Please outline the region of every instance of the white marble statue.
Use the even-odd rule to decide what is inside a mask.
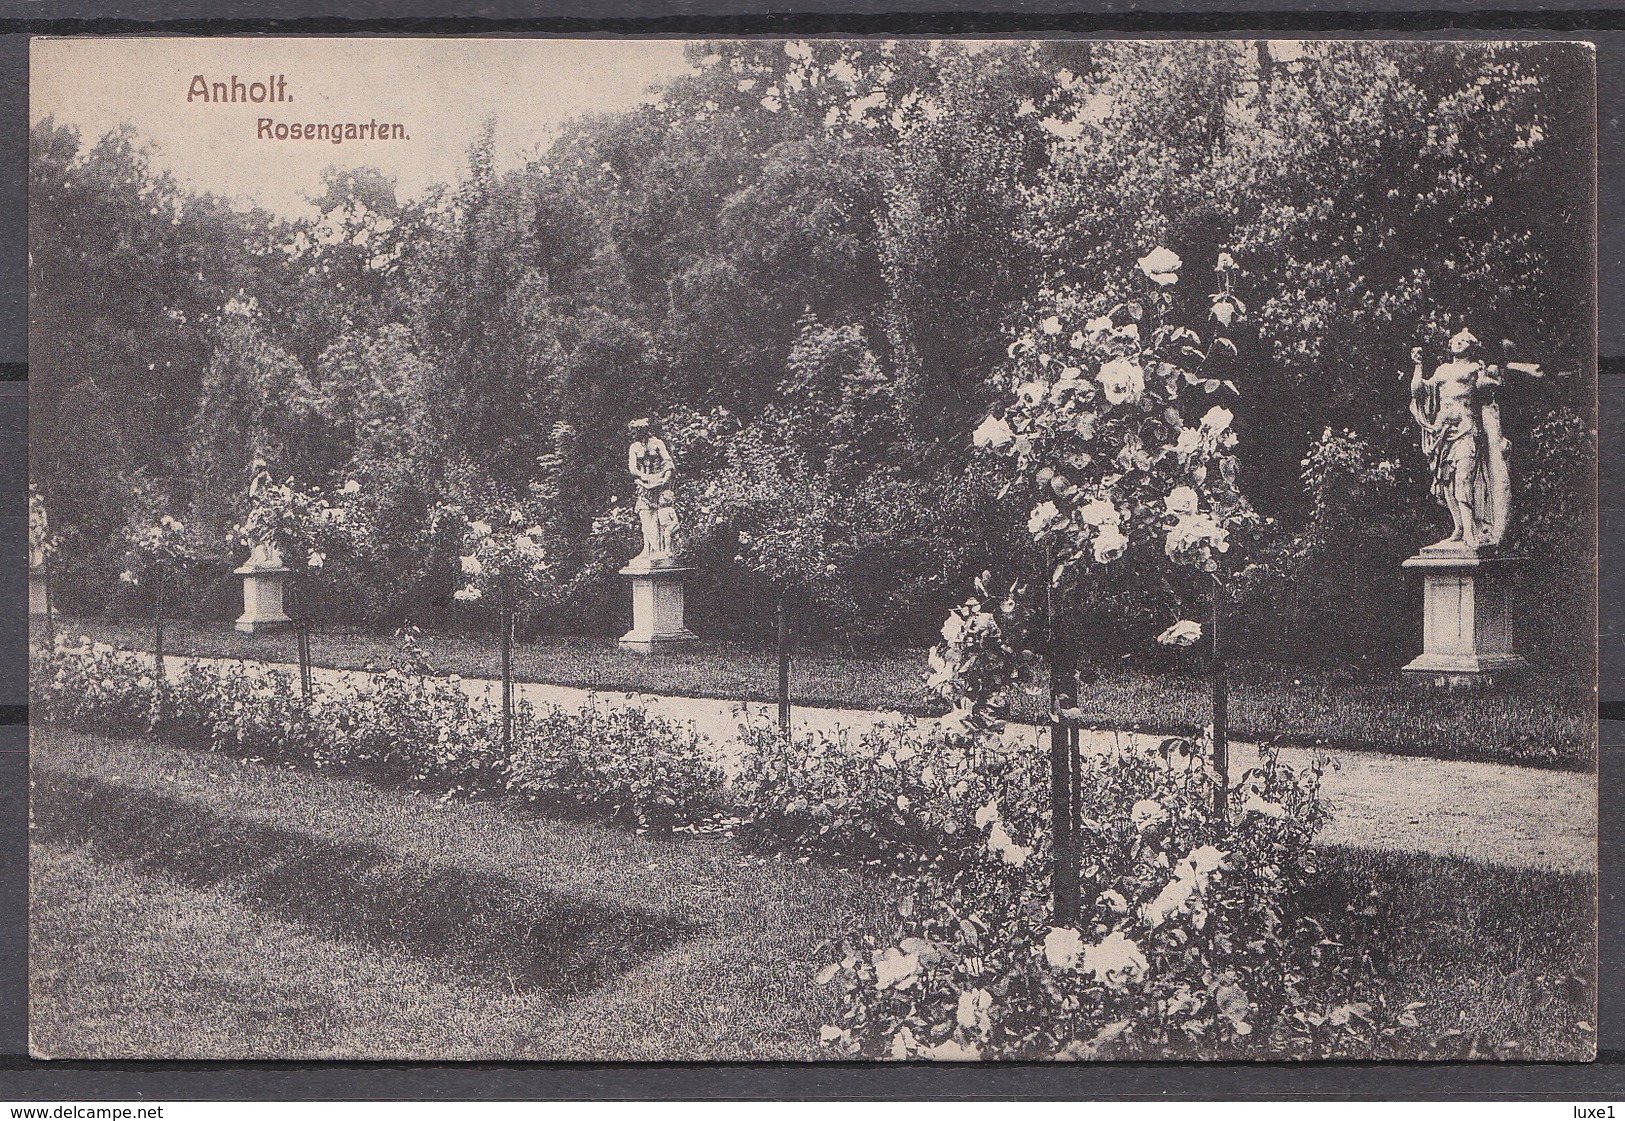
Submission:
[[[657,423],[647,418],[632,421],[627,427],[631,441],[628,451],[628,469],[636,484],[636,505],[642,536],[642,550],[630,561],[631,565],[649,567],[670,565],[674,562],[677,546],[678,517],[674,502],[673,487],[676,466],[674,457],[660,434]]]
[[[1414,368],[1410,384],[1410,412],[1422,429],[1422,446],[1431,468],[1431,493],[1451,514],[1452,534],[1427,548],[1435,550],[1489,550],[1499,546],[1507,529],[1511,508],[1511,486],[1507,458],[1508,442],[1502,434],[1497,392],[1508,369],[1540,376],[1539,366],[1523,363],[1488,364],[1478,339],[1464,328],[1449,340],[1450,360],[1425,374],[1422,347],[1410,351]]]

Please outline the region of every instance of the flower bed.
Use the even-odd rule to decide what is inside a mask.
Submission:
[[[433,676],[409,647],[403,666],[377,674],[346,676],[337,687],[317,689],[307,703],[290,674],[238,664],[191,664],[158,694],[147,657],[100,644],[76,647],[62,641],[33,666],[34,704],[40,719],[115,735],[152,732],[212,751],[288,765],[349,771],[451,797],[479,798],[511,793],[544,806],[663,829],[712,823],[722,808],[724,779],[694,731],[639,710],[593,706],[578,712],[521,705],[515,712],[513,749],[504,751],[500,712],[465,693],[458,678]]]

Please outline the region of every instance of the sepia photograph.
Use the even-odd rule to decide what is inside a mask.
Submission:
[[[1592,45],[1551,39],[104,37],[34,38],[29,51],[29,1034],[36,1059],[491,1061],[1590,1061],[1597,1055],[1597,108]]]

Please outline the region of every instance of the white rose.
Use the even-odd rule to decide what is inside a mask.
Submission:
[[[1036,538],[1049,531],[1062,517],[1060,510],[1054,501],[1047,500],[1034,507],[1029,516],[1028,526],[1030,534]]]
[[[1136,943],[1119,931],[1113,931],[1097,945],[1084,948],[1082,955],[1082,972],[1102,980],[1112,977],[1127,979],[1142,976],[1148,969],[1148,961]]]
[[[1007,422],[1001,417],[988,416],[973,434],[973,444],[978,447],[990,447],[996,450],[1001,450],[1010,445],[1014,439],[1014,435]]]
[[[1083,941],[1078,931],[1070,927],[1055,927],[1046,934],[1043,945],[1043,949],[1046,960],[1051,967],[1057,970],[1069,970],[1075,967],[1083,951]]]
[[[1158,802],[1152,799],[1141,799],[1132,806],[1130,815],[1131,823],[1138,829],[1142,830],[1166,820],[1167,814],[1163,806]]]
[[[1137,362],[1124,358],[1118,358],[1104,364],[1099,373],[1098,378],[1107,400],[1113,405],[1138,402],[1144,391],[1144,371]]]
[[[1208,410],[1201,419],[1201,426],[1207,432],[1215,434],[1221,433],[1228,429],[1233,420],[1233,413],[1229,409],[1215,405]]]
[[[1129,543],[1127,538],[1115,524],[1108,524],[1101,527],[1093,541],[1093,551],[1095,559],[1098,563],[1110,563],[1123,555]]]
[[[1017,388],[1017,396],[1024,405],[1031,407],[1041,404],[1048,394],[1049,387],[1046,383],[1039,381],[1028,381]]]
[[[1121,524],[1121,513],[1108,499],[1096,498],[1077,510],[1076,514],[1079,520],[1096,527]]]
[[[1178,486],[1165,497],[1165,506],[1168,512],[1175,515],[1182,515],[1195,514],[1198,509],[1198,498],[1194,489],[1188,486]]]
[[[1202,628],[1199,623],[1189,620],[1180,620],[1161,633],[1156,640],[1161,644],[1184,647],[1192,646],[1202,638]]]
[[[1159,246],[1136,262],[1144,274],[1159,285],[1166,286],[1175,283],[1182,263],[1178,255],[1166,248]]]

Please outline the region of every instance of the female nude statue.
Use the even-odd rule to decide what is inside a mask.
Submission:
[[[672,563],[676,549],[677,514],[673,499],[672,486],[676,467],[674,457],[661,437],[657,423],[647,418],[632,421],[627,427],[631,441],[628,451],[628,469],[636,484],[636,510],[639,516],[643,545],[641,552],[630,561],[631,565],[658,566]]]

